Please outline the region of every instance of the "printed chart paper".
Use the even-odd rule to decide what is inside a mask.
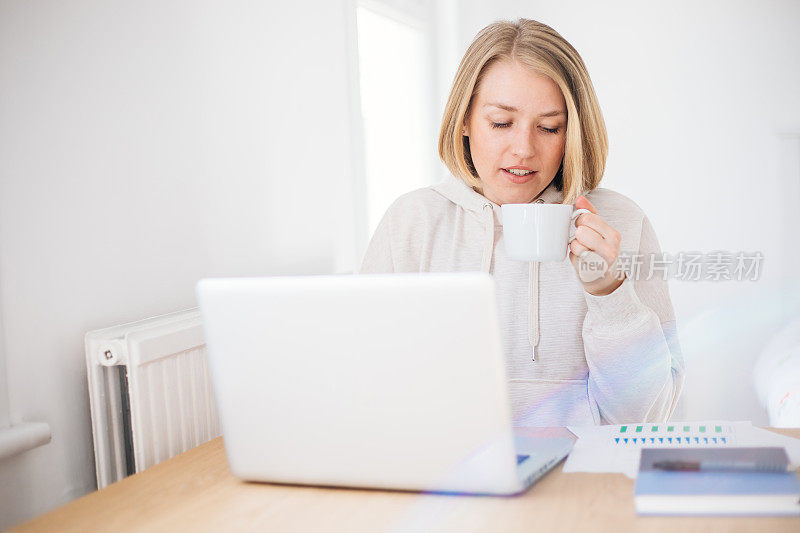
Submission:
[[[638,424],[568,427],[578,438],[563,468],[563,472],[620,472],[634,479],[638,471],[641,448],[717,447],[775,445],[755,431],[764,431],[753,427],[749,421],[702,421],[697,422],[642,423]],[[791,462],[795,462],[789,449]]]

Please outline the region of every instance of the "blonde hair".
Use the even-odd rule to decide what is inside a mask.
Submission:
[[[490,65],[501,60],[515,60],[541,74],[548,76],[557,84],[563,94],[567,109],[567,121],[565,151],[562,167],[554,178],[556,187],[564,192],[564,203],[573,203],[576,197],[597,187],[602,179],[608,150],[608,142],[604,120],[587,70],[578,52],[551,27],[533,20],[520,19],[515,23],[508,21],[499,21],[491,24],[480,31],[467,50],[460,64],[446,105],[439,137],[439,156],[451,172],[472,187],[480,187],[480,179],[473,164],[469,149],[469,139],[462,134],[465,121],[484,75]]]

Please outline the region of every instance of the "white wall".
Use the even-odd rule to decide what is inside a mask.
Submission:
[[[491,2],[464,0],[448,20],[455,21],[458,44],[454,65],[479,29],[499,18],[532,18],[551,25],[579,50],[592,76],[607,124],[611,151],[603,185],[630,196],[645,210],[656,228],[664,251],[760,251],[765,254],[763,275],[758,282],[708,282],[670,281],[688,372],[681,415],[687,418],[718,417],[767,422],[763,409],[758,405],[751,381],[753,361],[774,331],[786,322],[789,313],[800,313],[800,299],[797,210],[800,205],[800,174],[794,161],[800,134],[800,3],[789,1],[741,2],[722,1],[623,2],[498,0]]]
[[[0,1],[0,322],[4,325],[0,354],[5,354],[11,422],[46,420],[53,430],[52,443],[0,463],[0,530],[92,490],[95,484],[83,343],[86,331],[194,306],[193,284],[202,276],[319,273],[353,269],[357,250],[353,194],[350,76],[345,2],[283,3],[236,1]]]

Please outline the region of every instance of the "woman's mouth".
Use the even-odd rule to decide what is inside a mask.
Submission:
[[[537,172],[529,169],[521,168],[502,168],[502,170],[508,179],[514,183],[519,184],[523,184],[531,180],[535,176]]]

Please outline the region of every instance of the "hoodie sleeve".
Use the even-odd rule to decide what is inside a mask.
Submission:
[[[369,244],[363,259],[359,272],[360,274],[381,273],[392,273],[395,271],[391,245],[392,237],[392,208],[390,208],[383,217],[376,229]]]
[[[651,258],[661,259],[659,243],[651,224],[645,215],[642,224],[638,255],[641,260],[639,271],[630,273],[619,287],[609,295],[597,296],[584,292],[588,308],[582,330],[584,349],[589,369],[588,392],[590,400],[597,405],[603,423],[612,424],[637,422],[666,421],[671,415],[679,397],[684,377],[684,366],[677,335],[676,321],[666,280],[660,271],[651,271]]]

